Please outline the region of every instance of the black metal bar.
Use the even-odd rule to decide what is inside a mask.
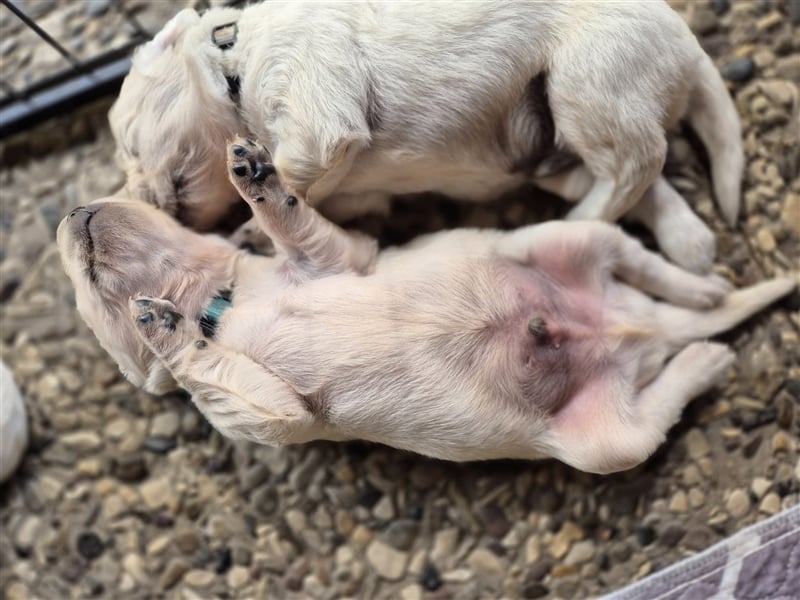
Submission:
[[[0,140],[54,116],[70,112],[83,104],[100,97],[116,94],[130,68],[130,57],[124,56],[112,62],[99,66],[89,73],[71,77],[55,85],[49,86],[25,98],[14,101],[0,109]]]
[[[77,76],[74,69],[68,68],[46,76],[33,83],[22,90],[12,90],[13,97],[0,98],[0,110],[16,100],[29,98],[48,88],[61,84]],[[82,64],[87,71],[93,72],[107,64],[114,62],[121,58],[129,56],[135,47],[142,43],[138,40],[132,40],[124,45],[97,55]]]
[[[27,26],[71,63],[75,69],[86,72],[81,62],[39,26],[14,4],[8,0],[0,0],[1,3],[7,7]]]

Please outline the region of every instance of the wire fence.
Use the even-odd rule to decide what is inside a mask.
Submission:
[[[130,67],[130,56],[134,48],[149,39],[173,13],[187,6],[200,10],[216,5],[232,6],[242,4],[241,0],[224,0],[220,2],[189,0],[182,4],[178,2],[130,0],[60,0],[0,0],[0,139],[6,138],[54,116],[67,113],[97,98],[115,94]],[[148,23],[143,23],[138,15],[145,15]]]

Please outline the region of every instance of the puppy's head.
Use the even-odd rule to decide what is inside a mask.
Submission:
[[[73,210],[59,223],[57,241],[63,265],[75,288],[78,311],[97,337],[101,345],[118,364],[122,372],[132,383],[152,393],[160,394],[174,389],[175,384],[167,369],[149,350],[135,331],[128,309],[129,299],[139,293],[170,299],[185,315],[199,315],[204,304],[216,291],[230,286],[237,250],[225,240],[215,235],[200,235],[186,229],[163,212],[140,202],[108,198]]]
[[[118,98],[108,116],[117,145],[117,159],[128,178],[126,190],[130,196],[157,206],[187,225],[199,229],[210,229],[239,198],[225,172],[225,141],[243,129],[226,75],[224,51],[212,43],[213,28],[238,20],[240,11],[232,9],[212,9],[201,17],[191,8],[177,13],[151,41],[138,48],[133,57],[131,70],[124,81]]]

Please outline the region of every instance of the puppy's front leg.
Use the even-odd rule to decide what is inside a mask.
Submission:
[[[306,274],[314,277],[349,271],[363,273],[369,270],[377,253],[377,242],[361,234],[346,232],[323,217],[301,198],[285,192],[279,181],[269,153],[263,146],[244,138],[237,138],[227,149],[230,179],[251,207],[258,225],[281,251],[287,254],[294,264]]]
[[[244,439],[263,444],[274,445],[305,442],[316,438],[316,419],[302,397],[276,376],[244,355],[229,350],[212,341],[201,338],[198,324],[184,318],[169,300],[141,296],[131,300],[130,309],[137,331],[148,347],[168,368],[179,385],[191,393],[194,402],[215,428],[228,437]]]

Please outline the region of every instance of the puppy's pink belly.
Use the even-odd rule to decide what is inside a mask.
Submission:
[[[520,400],[527,405],[532,405],[548,412],[556,411],[574,394],[589,381],[601,375],[612,363],[612,356],[603,333],[607,309],[601,296],[586,285],[578,284],[566,287],[532,269],[513,266],[509,268],[509,283],[513,282],[516,304],[496,342],[506,346],[511,375],[519,384]]]

